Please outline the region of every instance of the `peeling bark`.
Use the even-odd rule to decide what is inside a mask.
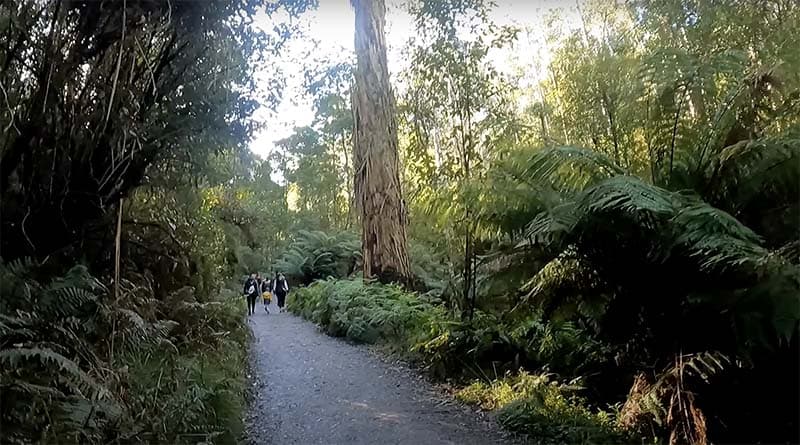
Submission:
[[[357,56],[357,68],[355,74],[355,86],[352,97],[354,118],[354,182],[355,196],[361,218],[362,230],[363,270],[365,278],[375,278],[383,282],[399,282],[410,285],[410,271],[406,235],[407,214],[402,195],[399,174],[397,127],[395,117],[395,103],[389,80],[384,30],[385,20],[385,0],[350,0],[355,12],[355,48]]]

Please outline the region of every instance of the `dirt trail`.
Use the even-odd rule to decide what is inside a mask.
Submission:
[[[252,360],[256,395],[247,417],[248,439],[252,444],[331,444],[412,444],[416,445],[439,444],[491,444],[510,443],[498,430],[495,424],[472,410],[444,397],[423,379],[410,370],[385,362],[368,350],[322,334],[316,326],[288,313],[267,315],[260,305],[259,310],[249,321],[256,338]]]

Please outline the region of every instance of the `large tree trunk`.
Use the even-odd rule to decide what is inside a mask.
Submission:
[[[410,285],[410,273],[406,229],[407,216],[400,185],[394,100],[389,79],[384,31],[385,15],[385,0],[351,0],[355,13],[355,48],[357,56],[357,65],[353,98],[354,128],[354,183],[355,195],[361,216],[362,230],[363,270],[365,278],[375,277],[382,282],[399,282]]]

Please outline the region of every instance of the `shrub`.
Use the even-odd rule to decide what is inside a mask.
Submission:
[[[222,352],[211,352],[176,355],[168,349],[134,353],[125,358],[129,368],[126,381],[130,395],[128,401],[136,429],[136,436],[139,440],[154,443],[206,441],[216,443],[236,443],[243,430],[241,417],[244,407],[245,380],[243,374],[246,356],[241,348],[231,345]]]
[[[522,370],[518,374],[510,375],[504,378],[487,381],[476,381],[457,392],[456,397],[463,402],[480,406],[483,409],[491,411],[496,410],[518,400],[530,397],[544,385],[551,383],[551,376],[547,374],[540,374],[534,375]]]
[[[593,412],[585,406],[585,402],[573,394],[579,387],[572,385],[559,384],[548,374],[530,374],[521,370],[518,374],[488,382],[476,382],[457,392],[457,398],[464,402],[477,405],[486,410],[499,410],[498,418],[502,425],[511,430],[528,434],[535,443],[561,444],[618,443],[625,441],[625,435],[614,428],[613,416],[609,413],[602,411]]]
[[[410,344],[419,334],[419,329],[445,317],[444,311],[407,292],[396,286],[373,283],[367,285],[361,280],[330,280],[318,281],[306,288],[302,288],[290,295],[286,306],[289,310],[321,325],[329,335],[344,337],[357,342],[374,343],[385,340],[403,347],[406,351],[410,350]]]
[[[603,345],[587,336],[584,330],[569,322],[546,323],[536,314],[515,318],[503,319],[488,313],[477,311],[471,320],[463,320],[426,297],[404,291],[397,286],[374,283],[365,284],[362,280],[338,280],[328,279],[297,290],[290,295],[286,306],[293,312],[322,326],[328,334],[364,343],[382,342],[411,360],[419,363],[437,377],[459,377],[482,378],[489,372],[516,370],[520,365],[536,368],[547,365],[558,371],[574,373],[605,357],[607,350]]]
[[[242,430],[241,412],[244,404],[244,372],[249,331],[243,321],[243,304],[240,299],[199,303],[192,288],[182,288],[163,301],[155,299],[147,279],[120,280],[120,299],[113,299],[108,290],[82,266],[75,266],[61,277],[49,278],[53,273],[32,262],[16,261],[8,264],[0,263],[0,386],[3,398],[0,415],[4,443],[105,443],[117,441],[140,443],[192,443],[212,440],[216,443],[235,443]]]

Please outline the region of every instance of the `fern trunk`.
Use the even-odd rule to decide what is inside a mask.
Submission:
[[[402,197],[399,172],[397,129],[395,118],[395,104],[389,81],[384,31],[385,17],[385,0],[351,0],[355,13],[355,48],[357,56],[357,65],[353,98],[354,128],[354,188],[362,225],[363,272],[365,278],[374,277],[383,282],[397,281],[406,284],[410,283],[410,268],[407,250],[406,211]]]

